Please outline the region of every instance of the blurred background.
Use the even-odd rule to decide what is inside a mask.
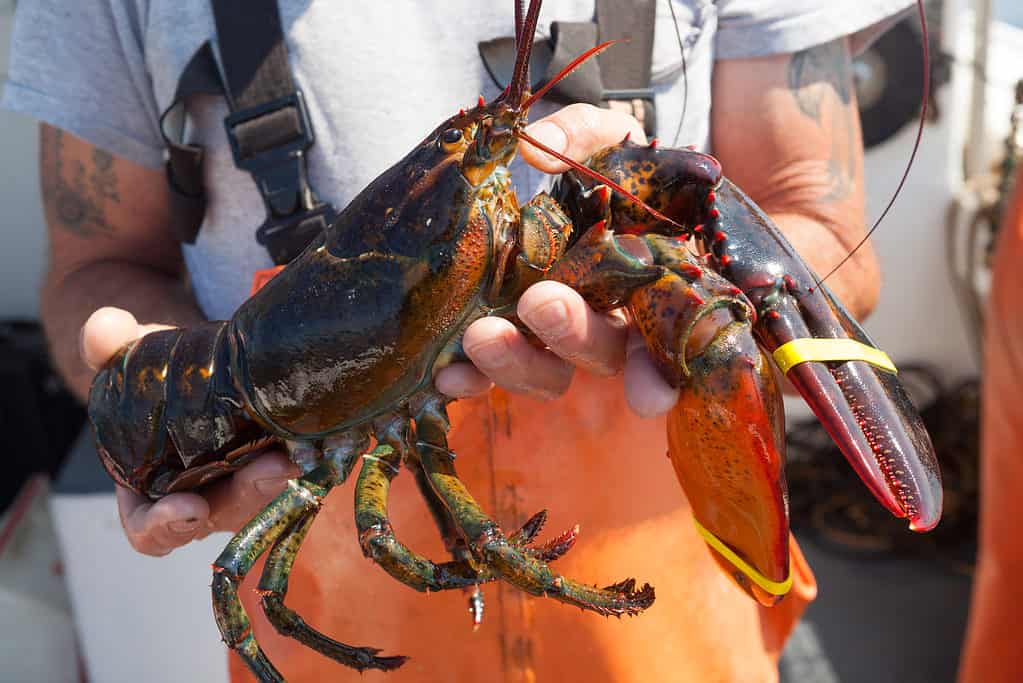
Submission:
[[[885,278],[880,305],[866,325],[876,342],[896,360],[932,432],[946,481],[946,515],[936,534],[915,537],[884,516],[798,402],[789,402],[790,456],[789,472],[793,525],[820,583],[820,595],[792,640],[781,666],[786,681],[953,681],[967,612],[976,545],[978,360],[990,252],[1023,139],[1018,127],[1023,109],[1023,4],[1017,0],[947,0],[927,2],[930,31],[932,95],[924,138],[905,189],[874,238]],[[51,370],[38,324],[38,286],[44,266],[45,233],[37,189],[36,124],[25,118],[0,111],[0,200],[5,216],[0,232],[0,378],[0,441],[5,462],[0,484],[0,681],[226,681],[226,659],[209,611],[208,566],[226,540],[217,535],[158,560],[134,554],[121,534],[109,482],[81,432],[84,416]],[[855,67],[867,153],[868,218],[877,218],[895,190],[912,148],[922,91],[921,32],[915,16],[900,24],[857,60]],[[5,75],[14,1],[0,0],[0,76]],[[141,624],[135,606],[144,599],[153,621]]]

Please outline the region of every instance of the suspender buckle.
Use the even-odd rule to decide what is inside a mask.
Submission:
[[[331,204],[319,203],[311,208],[285,217],[269,217],[256,232],[257,242],[267,248],[276,265],[285,265],[298,256],[306,247],[324,233],[337,216]]]
[[[256,180],[271,218],[282,218],[313,207],[314,203],[306,172],[305,154],[314,141],[311,124],[301,91],[261,105],[236,111],[225,118],[225,126],[236,166],[251,173]]]
[[[317,199],[309,183],[305,156],[314,141],[310,120],[301,91],[296,90],[293,94],[253,107],[236,111],[225,119],[225,126],[236,166],[250,173],[255,180],[267,210],[266,222],[256,232],[257,241],[267,247],[276,264],[287,263],[330,224],[334,216],[333,208]]]

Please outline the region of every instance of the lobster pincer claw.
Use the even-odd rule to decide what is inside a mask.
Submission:
[[[752,333],[752,310],[737,288],[715,273],[701,268],[675,240],[648,234],[638,241],[649,250],[649,258],[663,269],[661,279],[633,290],[627,303],[629,311],[661,376],[679,391],[679,399],[667,416],[668,456],[692,508],[696,528],[713,551],[715,559],[743,590],[768,607],[787,595],[792,584],[784,462],[785,446],[783,404],[770,362],[758,346]]]
[[[942,493],[940,474],[931,441],[890,360],[877,347],[826,287],[818,284],[812,272],[762,210],[728,180],[723,179],[707,198],[707,219],[700,237],[716,270],[741,289],[756,309],[755,334],[818,418],[862,480],[881,503],[898,517],[908,518],[912,531],[927,531],[937,525],[941,515]]]

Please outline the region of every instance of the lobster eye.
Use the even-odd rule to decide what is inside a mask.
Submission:
[[[449,128],[442,133],[441,137],[441,141],[445,148],[456,145],[458,143],[462,140],[463,134],[461,130],[457,128]]]

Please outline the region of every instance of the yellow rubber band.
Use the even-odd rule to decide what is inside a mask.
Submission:
[[[773,357],[779,369],[786,374],[796,365],[810,361],[847,361],[856,360],[866,362],[886,372],[897,374],[897,369],[887,354],[881,350],[852,339],[805,338],[793,340],[781,345],[773,353]]]
[[[741,572],[757,585],[769,594],[779,596],[786,595],[792,587],[793,579],[791,572],[785,580],[780,582],[774,581],[762,575],[751,565],[742,559],[723,542],[707,529],[694,517],[694,522],[697,530],[707,544],[721,555]]]

